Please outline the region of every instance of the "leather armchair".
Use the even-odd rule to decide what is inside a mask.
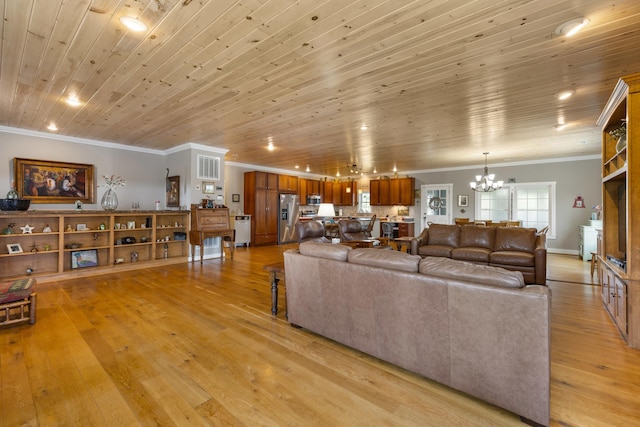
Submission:
[[[324,226],[321,222],[310,220],[312,221],[307,221],[297,222],[295,225],[299,243],[310,241],[318,242],[323,243],[330,243],[330,240],[325,237],[325,230]]]
[[[338,223],[339,235],[341,241],[346,241],[363,240],[367,239],[366,235],[366,231],[362,231],[362,225],[359,221],[355,220],[340,220]]]

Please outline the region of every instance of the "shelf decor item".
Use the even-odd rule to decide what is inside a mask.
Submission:
[[[118,206],[118,198],[116,193],[113,187],[120,187],[126,185],[126,180],[125,180],[119,176],[111,175],[104,175],[105,184],[104,184],[107,188],[107,190],[104,194],[101,200],[101,204],[102,208],[106,211],[115,211]]]
[[[14,169],[16,190],[20,199],[26,199],[33,203],[72,204],[77,200],[87,203],[95,203],[94,192],[94,166],[89,164],[82,164],[62,162],[14,158]]]
[[[98,259],[97,250],[93,249],[86,250],[72,251],[70,256],[71,260],[71,269],[77,269],[82,268],[93,267],[98,266]]]
[[[626,121],[621,126],[614,129],[609,132],[610,135],[618,139],[615,149],[618,154],[621,151],[626,148],[627,142]]]
[[[7,244],[6,246],[9,254],[13,254],[22,253],[23,251],[21,245],[18,243],[10,243],[12,244]]]

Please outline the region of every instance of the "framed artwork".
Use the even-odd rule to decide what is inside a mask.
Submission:
[[[215,183],[213,182],[202,182],[202,193],[207,194],[213,194],[215,191]]]
[[[468,195],[458,195],[458,206],[461,207],[467,207],[469,206],[469,202]]]
[[[180,207],[180,176],[172,176],[167,178],[166,189],[166,207]]]
[[[77,269],[98,266],[98,258],[96,249],[89,249],[87,250],[71,251],[71,269]]]
[[[94,185],[94,165],[84,164],[14,158],[14,168],[16,188],[20,198],[32,200],[30,203],[71,204],[77,201],[84,203],[95,203]]]
[[[8,253],[11,254],[22,253],[23,251],[20,244],[18,243],[14,243],[10,244],[7,244]]]
[[[232,194],[232,201],[235,202],[240,202],[240,195],[238,194]]]

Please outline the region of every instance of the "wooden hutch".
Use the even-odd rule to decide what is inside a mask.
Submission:
[[[603,228],[598,257],[598,270],[603,302],[606,309],[630,347],[640,348],[640,249],[637,238],[632,237],[640,235],[640,194],[637,190],[640,185],[640,73],[623,77],[619,80],[597,123],[602,128],[602,162]],[[612,130],[620,127],[626,120],[627,142],[625,148],[618,143],[618,139],[610,134]],[[639,154],[639,159],[635,159],[634,154]]]

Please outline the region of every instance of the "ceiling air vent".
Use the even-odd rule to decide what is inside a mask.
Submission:
[[[205,180],[212,180],[216,181],[220,179],[219,177],[220,165],[220,158],[211,156],[203,155],[197,155],[197,178]]]

